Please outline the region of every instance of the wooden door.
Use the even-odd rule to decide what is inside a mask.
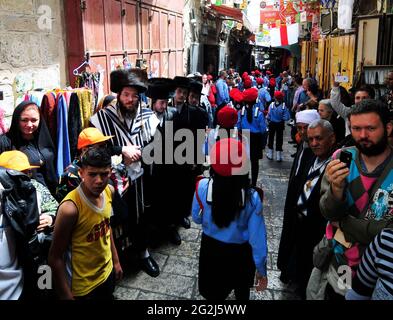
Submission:
[[[140,1],[132,0],[68,0],[64,2],[67,34],[68,62],[70,85],[74,85],[73,81],[72,70],[82,63],[87,52],[89,53],[91,64],[90,72],[99,70],[98,65],[105,70],[106,74],[104,85],[105,94],[109,92],[110,72],[119,66],[123,67],[125,63],[130,62],[132,67],[135,67],[137,57],[146,59],[150,76],[156,77],[161,76],[165,77],[179,75],[183,75],[183,32],[182,9],[185,5],[183,0],[176,1],[176,5],[169,5],[166,1],[160,0],[153,1],[149,0]]]

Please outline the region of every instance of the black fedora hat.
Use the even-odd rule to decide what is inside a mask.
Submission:
[[[110,90],[115,93],[120,93],[123,88],[126,87],[132,87],[136,88],[139,93],[143,93],[147,90],[147,86],[142,82],[131,72],[127,70],[122,69],[118,69],[111,72],[110,77]]]
[[[148,80],[148,89],[146,93],[146,96],[153,99],[167,99],[171,98],[176,87],[173,79],[165,78],[152,78]]]
[[[191,80],[190,83],[189,87],[190,91],[195,92],[199,94],[201,94],[202,89],[203,87],[202,82],[194,80]]]
[[[174,80],[175,88],[185,88],[189,89],[190,82],[191,82],[190,78],[185,77],[181,76],[177,76],[172,80]]]

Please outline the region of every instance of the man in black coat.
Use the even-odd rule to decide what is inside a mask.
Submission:
[[[151,232],[151,245],[154,247],[159,245],[160,240],[165,238],[175,245],[181,245],[181,238],[175,226],[177,222],[173,213],[173,204],[167,200],[172,198],[172,190],[167,187],[168,182],[173,176],[173,163],[170,163],[170,158],[173,157],[173,147],[169,146],[173,143],[173,119],[177,113],[176,108],[168,106],[168,101],[173,95],[175,89],[173,80],[168,78],[151,78],[148,82],[148,89],[146,93],[147,97],[151,98],[151,107],[156,116],[160,120],[154,140],[155,149],[148,156],[152,156],[152,161],[146,171],[144,176],[145,180],[146,200],[150,205],[147,209],[149,213]],[[143,157],[145,161],[145,154],[144,152]]]
[[[174,144],[175,155],[174,160],[174,177],[177,187],[173,190],[177,200],[173,208],[177,223],[185,228],[190,228],[190,222],[188,218],[191,212],[191,208],[192,200],[195,189],[195,177],[199,174],[197,162],[199,152],[202,153],[202,149],[197,146],[197,134],[206,128],[208,120],[204,115],[204,111],[200,107],[189,105],[189,96],[194,94],[198,90],[202,91],[202,85],[197,89],[198,85],[195,81],[189,78],[176,76],[174,80],[176,88],[173,104],[177,109],[177,113],[173,120],[175,136],[178,135],[181,141],[175,141]],[[181,133],[187,131],[193,135],[186,139]],[[178,153],[182,150],[181,155]]]
[[[280,278],[283,282],[292,281],[297,285],[298,292],[304,300],[306,297],[306,289],[309,277],[313,267],[313,249],[323,236],[327,222],[320,212],[319,206],[320,190],[320,185],[324,171],[332,153],[336,142],[333,128],[327,120],[315,120],[308,125],[307,132],[307,139],[309,147],[305,157],[303,156],[299,170],[292,177],[289,183],[287,197],[284,212],[284,221],[278,257],[278,267],[281,271],[281,276]]]

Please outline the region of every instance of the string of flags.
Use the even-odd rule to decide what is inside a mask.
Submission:
[[[312,1],[302,0],[298,1],[288,0],[262,0],[260,3],[260,26],[255,38],[256,45],[263,46],[270,46],[274,47],[281,46],[285,46],[297,43],[299,36],[300,23],[308,22],[312,24],[314,29],[315,21],[319,19],[321,1]],[[335,0],[324,0],[324,6],[334,5]],[[314,30],[313,34],[316,38],[320,36],[318,30]]]

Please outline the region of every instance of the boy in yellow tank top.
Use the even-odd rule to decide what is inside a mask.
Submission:
[[[79,171],[82,181],[78,188],[70,192],[61,203],[58,209],[52,244],[49,255],[49,263],[52,269],[56,291],[60,299],[113,299],[115,280],[119,280],[123,273],[116,250],[110,225],[110,220],[112,209],[112,197],[114,190],[108,183],[111,171],[111,157],[107,148],[89,148],[81,157],[81,167]]]

